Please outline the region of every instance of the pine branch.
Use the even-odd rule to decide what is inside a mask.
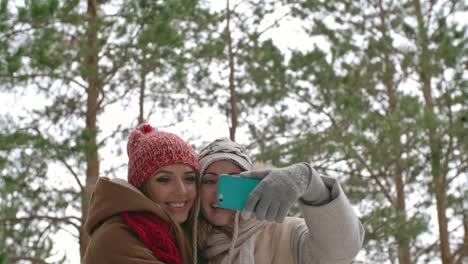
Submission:
[[[121,59],[120,58],[119,63],[114,64],[112,68],[107,72],[103,74],[102,80],[102,84],[103,86],[107,84],[115,75],[120,68],[127,64],[127,59]],[[132,38],[130,39],[136,39],[137,37],[140,33],[143,27],[143,25],[141,25],[133,36],[129,36]],[[126,58],[127,58],[130,45],[126,45],[124,49],[123,56],[121,57]]]
[[[0,35],[0,39],[8,39],[12,36],[20,33],[25,33],[29,31],[35,29],[32,27],[28,27],[30,28],[25,28],[21,29],[13,30],[3,34],[4,35]]]
[[[305,97],[301,97],[298,95],[295,96],[297,97],[292,99],[299,101],[297,102],[303,102],[307,104],[313,109],[317,111],[322,114],[326,115],[329,119],[334,127],[338,127],[337,124],[336,120],[334,119],[332,114],[325,111],[322,109],[324,108],[319,105],[315,104],[310,100],[306,99]]]
[[[75,84],[85,89],[86,89],[86,85],[81,83],[78,81],[70,77],[64,76],[60,76],[59,74],[55,73],[36,73],[34,74],[22,74],[11,76],[13,75],[0,75],[0,79],[8,79],[10,78],[22,80],[26,79],[47,78],[63,80],[66,82],[70,82]]]
[[[66,160],[58,155],[55,155],[56,158],[64,164],[69,171],[74,177],[80,188],[81,192],[85,191],[84,190],[84,188],[80,180],[78,175],[73,169],[66,161]],[[32,129],[42,137],[42,134],[38,127],[34,126],[29,128]],[[24,127],[23,129],[25,129]]]
[[[392,206],[394,206],[394,202],[392,197],[389,192],[374,173],[373,174],[371,168],[367,165],[363,159],[358,153],[354,152],[354,153],[360,162],[367,170],[370,174],[372,179],[377,183],[381,190]],[[317,105],[316,105],[309,100],[299,97],[297,97],[296,100],[301,101],[306,103],[314,109],[318,110],[321,113],[325,114],[330,120],[332,124],[335,128],[339,129],[337,123],[333,117],[333,115],[326,112],[322,110],[322,108]]]
[[[22,260],[26,261],[30,261],[31,264],[49,264],[49,263],[41,259],[32,257],[22,256],[7,256],[7,260],[12,263],[16,263]]]
[[[39,28],[44,28],[48,26],[51,26],[55,28],[59,28],[58,26],[54,27],[54,23],[61,23],[58,25],[63,25],[61,24],[66,22],[62,21],[59,21],[53,20],[53,16],[52,18],[45,22],[43,22],[39,25],[34,26],[30,26],[30,25],[35,23],[37,21],[25,19],[13,21],[10,22],[15,26],[22,25],[24,26],[29,25],[29,27],[27,28],[18,29],[9,31],[2,35],[0,35],[0,39],[8,39],[12,36],[17,34],[26,33],[29,31],[38,29]],[[65,32],[60,32],[63,33],[67,33]],[[32,33],[27,33],[30,34]]]
[[[354,154],[360,163],[366,168],[370,175],[373,180],[374,178],[374,180],[380,188],[384,195],[390,203],[392,206],[396,208],[396,206],[392,197],[390,193],[381,182],[378,177],[378,176],[373,173],[371,168],[367,165],[363,158],[355,151],[354,150]]]
[[[452,4],[449,9],[449,12],[445,15],[448,16],[452,14],[456,11],[457,1],[449,0],[448,0],[441,4],[441,5],[440,9],[443,10],[445,9],[447,5],[451,3]],[[440,34],[441,29],[442,30],[445,30],[445,28],[437,27],[437,28],[432,34],[432,36]],[[431,0],[431,2],[433,1],[435,0]],[[431,14],[428,15],[431,16]]]
[[[104,100],[106,97],[106,91],[104,90],[104,86],[108,84],[114,77],[120,68],[122,68],[128,62],[127,59],[121,59],[118,63],[114,64],[112,68],[106,73],[103,74],[102,78],[99,78],[100,86],[99,84],[100,89],[100,93],[102,96],[98,103],[98,108],[100,109],[104,109],[106,105],[108,105],[120,100],[128,93],[130,89],[125,89],[124,95],[117,98],[108,102],[105,104],[103,104]],[[140,24],[138,28],[133,36],[131,36],[131,39],[137,39],[137,37],[140,33],[143,28],[144,24]],[[129,45],[125,47],[124,52],[123,58],[127,58],[128,52],[129,47],[130,49],[130,45]]]
[[[79,230],[80,230],[80,225],[77,224],[70,220],[74,220],[81,221],[81,219],[77,217],[72,216],[66,217],[58,217],[43,215],[45,216],[35,215],[30,215],[32,216],[24,217],[0,218],[0,223],[11,222],[15,223],[20,222],[30,222],[36,220],[47,220],[56,223],[62,222],[73,226]]]
[[[316,167],[319,169],[320,169],[320,168],[325,171],[337,173],[337,174],[342,175],[349,174],[349,171],[343,170],[341,169],[331,168],[328,166],[326,166],[320,167],[320,165]],[[315,166],[314,167],[315,169]],[[328,176],[328,173],[327,174]]]

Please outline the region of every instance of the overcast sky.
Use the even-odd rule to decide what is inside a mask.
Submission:
[[[182,122],[178,123],[174,123],[175,118],[170,113],[153,115],[149,121],[152,125],[159,127],[163,130],[180,135],[186,139],[195,139],[191,144],[199,145],[204,142],[208,142],[220,137],[224,137],[228,136],[228,125],[226,117],[216,109],[205,108],[194,111],[189,117]],[[322,38],[309,38],[301,28],[301,22],[294,20],[283,20],[280,27],[271,30],[263,36],[266,38],[272,38],[273,42],[284,51],[292,49],[306,50],[310,49],[316,44],[325,50],[329,48]],[[137,103],[134,108],[124,109],[119,105],[110,105],[106,110],[99,118],[99,125],[102,130],[100,137],[103,138],[114,130],[118,124],[122,124],[125,128],[133,120],[135,120],[138,114]],[[47,260],[52,263],[66,254],[69,261],[66,263],[78,264],[80,260],[79,253],[79,243],[69,232],[76,236],[76,230],[62,230],[55,236],[57,255]],[[22,109],[41,108],[46,99],[39,95],[31,95],[20,100],[17,97],[9,95],[2,95],[0,98],[0,105],[11,112],[16,113],[20,113]],[[100,156],[104,158],[101,165],[101,174],[108,168],[125,163],[127,159],[126,153],[118,157],[109,147],[100,151]],[[74,184],[74,181],[63,182],[62,174],[59,167],[55,168],[53,164],[48,169],[56,175],[50,175],[52,184]],[[241,143],[248,143],[248,138],[246,128],[240,128],[237,135],[237,141]],[[211,3],[214,9],[225,9],[225,1],[218,1],[212,0],[207,2]],[[117,176],[121,178],[126,178],[126,168],[122,168],[121,172]],[[286,10],[278,10],[277,16],[280,16]],[[273,17],[270,21],[266,21],[266,24],[272,23]],[[126,142],[122,142],[122,146],[126,146]],[[234,6],[236,1],[232,1]]]

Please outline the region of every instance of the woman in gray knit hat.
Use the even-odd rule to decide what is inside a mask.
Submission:
[[[240,263],[244,264],[255,263],[281,264],[288,263],[350,263],[361,249],[365,231],[336,179],[319,175],[310,164],[304,163],[293,164],[289,167],[252,171],[252,161],[242,146],[224,137],[215,141],[203,148],[198,156],[201,168],[201,186],[200,191],[201,207],[198,237],[200,263]],[[241,213],[236,211],[219,208],[216,202],[216,195],[218,179],[221,174],[228,174],[261,179],[260,184],[251,192]],[[299,200],[304,218],[287,217],[287,212],[296,201]],[[256,211],[252,213],[253,209],[257,204]]]

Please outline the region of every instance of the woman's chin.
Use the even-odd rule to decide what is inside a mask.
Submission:
[[[210,208],[208,218],[205,213],[205,218],[212,224],[216,226],[224,226],[228,225],[232,223],[235,212],[231,210],[219,208]]]

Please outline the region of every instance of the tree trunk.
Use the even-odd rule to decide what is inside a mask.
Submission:
[[[397,168],[395,174],[395,179],[397,195],[396,208],[400,214],[403,224],[402,229],[398,231],[401,233],[397,235],[398,251],[398,259],[399,264],[411,264],[410,251],[410,245],[409,247],[410,238],[408,234],[409,232],[407,222],[405,199],[404,185],[403,176],[400,168],[400,164],[397,164]]]
[[[139,111],[138,124],[141,124],[145,122],[144,113],[145,92],[146,90],[146,63],[145,65],[146,60],[144,59],[141,61],[142,67],[140,74],[141,83],[140,84],[140,88],[139,107]]]
[[[438,166],[437,165],[438,161],[433,161],[431,165],[432,165],[433,175],[435,185],[436,195],[437,212],[438,218],[439,227],[440,245],[441,255],[443,264],[452,264],[452,257],[450,252],[448,226],[446,212],[447,207],[446,194],[445,196],[446,188],[446,177],[436,170]],[[433,146],[437,143],[434,143],[434,139],[431,139],[431,152],[441,151],[437,149]],[[431,156],[434,158],[434,154]]]
[[[457,255],[453,255],[458,258],[457,259],[455,263],[455,264],[459,264],[466,263],[467,260],[468,262],[468,211],[464,211],[463,214],[463,215],[464,237],[463,242],[460,246],[458,251],[459,251]]]
[[[88,73],[86,77],[88,83],[87,94],[86,125],[85,133],[87,134],[87,150],[86,154],[87,160],[86,179],[85,190],[82,194],[81,198],[82,204],[82,217],[80,233],[80,256],[83,257],[89,241],[89,238],[85,232],[84,227],[84,223],[86,222],[89,205],[90,196],[94,188],[99,175],[99,163],[97,143],[97,115],[99,107],[98,101],[100,92],[102,89],[102,84],[99,79],[98,70],[98,62],[97,31],[97,5],[96,0],[88,0],[87,13],[88,22],[87,35],[87,42],[88,54],[86,55],[85,62]]]
[[[229,79],[230,101],[231,111],[230,115],[231,119],[231,126],[229,130],[230,132],[230,139],[235,142],[235,137],[236,131],[238,124],[238,119],[237,98],[235,88],[235,69],[234,58],[235,56],[232,47],[232,39],[230,27],[230,15],[231,13],[229,5],[229,0],[227,0],[227,9],[226,7],[227,15],[227,24],[226,29],[228,49],[229,67],[230,74],[229,75]]]
[[[446,196],[447,184],[446,176],[441,166],[442,152],[442,148],[440,144],[440,140],[436,130],[436,115],[433,108],[433,101],[431,87],[431,78],[430,55],[428,48],[429,45],[425,26],[421,9],[420,0],[413,0],[418,26],[418,38],[420,53],[419,75],[423,86],[423,94],[425,102],[425,110],[427,117],[427,127],[429,135],[429,144],[431,155],[431,166],[434,188],[436,192],[436,201],[439,229],[439,233],[441,257],[443,264],[451,264],[453,260],[450,252],[449,241],[449,236],[446,212],[447,206]]]
[[[398,155],[395,159],[395,166],[394,177],[396,192],[396,202],[395,206],[401,218],[402,223],[402,227],[395,236],[398,246],[398,260],[399,264],[411,264],[410,251],[410,238],[408,235],[407,217],[406,213],[405,194],[404,188],[405,184],[403,177],[402,169],[400,160],[402,148],[400,141],[401,131],[398,129],[392,133],[393,141],[396,145]],[[394,80],[393,82],[394,74],[394,66],[390,57],[391,50],[388,47],[390,44],[383,49],[384,57],[384,64],[385,66],[383,80],[389,102],[388,117],[392,120],[397,108],[397,99],[395,95]],[[385,10],[384,11],[382,0],[379,0],[379,14],[381,25],[380,30],[382,34],[383,43],[390,41],[388,37],[386,17]]]

